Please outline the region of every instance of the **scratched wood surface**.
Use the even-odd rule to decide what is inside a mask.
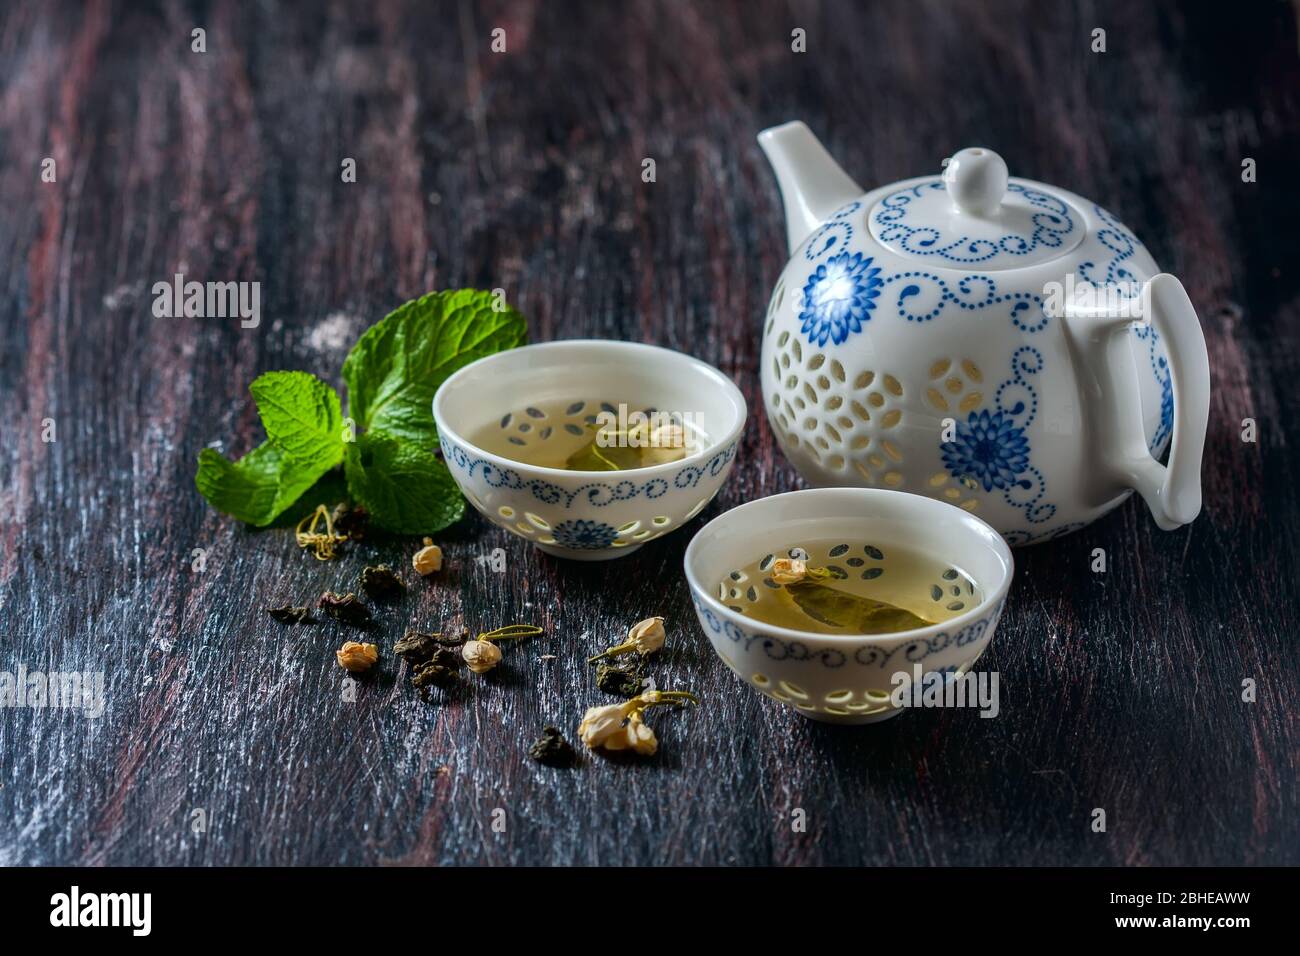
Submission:
[[[0,709],[0,864],[446,863],[1240,864],[1297,863],[1297,377],[1300,373],[1300,73],[1296,9],[1285,4],[1001,3],[415,3],[214,3],[6,4],[0,30],[0,670],[104,671],[108,709],[98,720],[62,710]],[[1002,715],[927,711],[865,729],[818,726],[778,708],[737,683],[697,632],[679,565],[692,530],[724,508],[800,485],[758,410],[759,317],[785,258],[779,196],[753,135],[791,117],[806,119],[858,181],[870,186],[929,171],[961,145],[993,145],[1016,173],[1066,186],[1117,211],[1190,291],[1210,345],[1214,395],[1204,471],[1206,509],[1193,527],[1162,534],[1137,501],[1069,539],[1018,552],[1018,575],[986,664],[1001,673]],[[592,335],[648,341],[694,353],[735,377],[754,409],[731,482],[693,527],[613,564],[587,566],[550,560],[474,517],[443,537],[450,571],[380,616],[385,644],[408,626],[485,628],[516,619],[544,624],[548,638],[507,650],[507,665],[439,705],[421,702],[391,662],[348,703],[331,653],[344,636],[332,626],[283,630],[257,608],[352,583],[364,562],[408,563],[413,541],[372,541],[333,565],[299,554],[285,531],[254,533],[211,511],[192,488],[195,455],[211,442],[239,455],[262,438],[246,385],[265,369],[303,368],[333,380],[354,337],[395,305],[434,287],[503,287],[530,320],[535,340]],[[672,648],[652,667],[659,684],[699,692],[698,711],[655,717],[662,752],[641,764],[587,758],[571,772],[534,766],[523,751],[545,722],[572,732],[585,706],[602,701],[582,655],[650,613],[667,617]],[[193,279],[261,281],[262,323],[152,317],[150,286],[179,272]],[[509,564],[499,575],[474,560],[499,545]],[[1105,576],[1087,570],[1093,547],[1111,556]],[[207,53],[190,52],[192,28],[207,29]],[[339,181],[344,157],[357,159],[357,183]],[[40,182],[42,158],[56,159],[57,183]],[[1258,420],[1258,442],[1239,440],[1245,417]],[[1107,53],[1089,52],[1095,27],[1107,30]],[[642,158],[657,160],[657,183],[641,182]],[[1243,158],[1257,160],[1258,183],[1241,182]],[[807,30],[808,53],[790,52],[795,27]],[[1090,831],[1093,808],[1107,810],[1107,833]],[[490,52],[493,28],[506,30],[507,53]]]

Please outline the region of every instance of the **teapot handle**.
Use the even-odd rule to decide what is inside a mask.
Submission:
[[[1131,309],[1064,302],[1062,317],[1084,359],[1081,384],[1099,411],[1095,432],[1103,460],[1109,465],[1113,478],[1141,493],[1161,530],[1170,530],[1193,521],[1202,505],[1200,469],[1208,421],[1210,386],[1207,348],[1197,315],[1182,284],[1173,276],[1162,272],[1149,280],[1140,297],[1126,301],[1126,305],[1141,303],[1138,315]],[[1159,464],[1148,450],[1140,411],[1141,407],[1129,340],[1114,333],[1142,319],[1142,312],[1166,344],[1174,402],[1172,440],[1167,466]]]

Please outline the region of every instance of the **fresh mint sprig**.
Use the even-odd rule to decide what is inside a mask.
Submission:
[[[432,395],[452,372],[481,357],[527,343],[524,317],[492,293],[473,289],[431,293],[402,305],[364,333],[346,358],[342,373],[348,389],[350,423],[343,420],[339,395],[326,383],[306,372],[278,371],[260,375],[250,386],[268,440],[234,463],[211,448],[200,452],[195,484],[214,508],[250,524],[265,527],[291,506],[326,473],[343,463],[349,495],[383,528],[397,533],[426,534],[438,531],[462,517],[465,503],[444,463],[437,456],[437,435],[431,412]]]

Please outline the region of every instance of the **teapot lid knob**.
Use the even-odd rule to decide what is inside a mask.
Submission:
[[[944,170],[943,177],[948,193],[959,210],[968,214],[987,217],[994,215],[998,210],[1008,187],[1008,170],[1005,162],[996,152],[983,148],[967,148],[959,151],[950,158]]]

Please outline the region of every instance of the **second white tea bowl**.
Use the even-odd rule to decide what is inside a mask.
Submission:
[[[926,497],[882,489],[831,488],[800,491],[759,499],[725,512],[699,530],[685,552],[685,570],[701,627],[716,653],[746,685],[809,718],[832,723],[859,724],[880,721],[900,713],[893,691],[930,672],[964,675],[990,644],[1014,571],[1009,545],[989,524],[957,507]],[[978,587],[979,600],[955,617],[935,625],[884,635],[828,635],[767,625],[732,609],[720,599],[719,584],[764,554],[834,539],[838,542],[831,554],[861,555],[850,563],[880,562],[887,572],[890,548],[899,547],[933,556],[967,573]]]

